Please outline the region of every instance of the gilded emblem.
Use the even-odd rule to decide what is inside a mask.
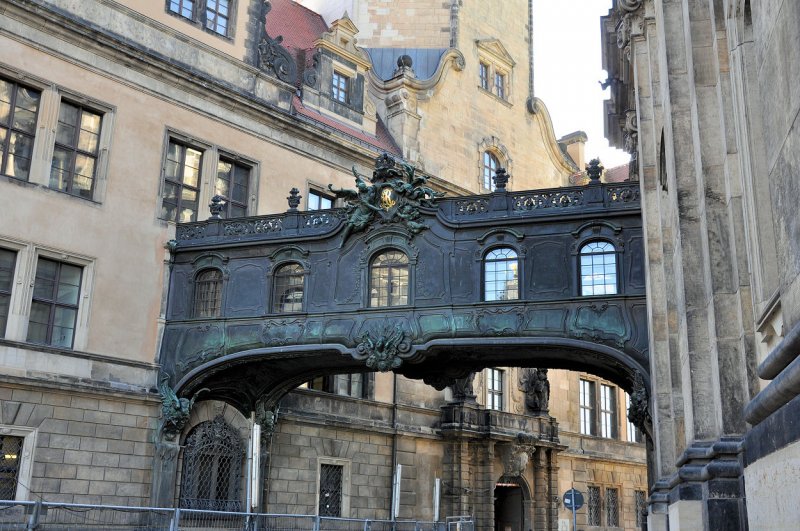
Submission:
[[[381,193],[380,204],[381,208],[388,211],[390,209],[398,202],[393,198],[392,189],[386,186]]]

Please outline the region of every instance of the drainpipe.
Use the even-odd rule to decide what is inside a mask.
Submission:
[[[395,485],[394,477],[397,473],[397,439],[398,435],[397,424],[398,405],[397,374],[393,372],[393,394],[392,401],[393,403],[392,414],[392,483],[393,487],[392,492],[392,496],[390,502],[390,512],[391,520],[395,522],[396,518],[394,511],[394,502],[396,495],[399,501],[399,493],[395,492],[394,489],[400,490],[400,484]]]

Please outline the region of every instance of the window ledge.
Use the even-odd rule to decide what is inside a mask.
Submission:
[[[508,99],[501,98],[492,92],[478,85],[478,90],[482,93],[491,97],[500,103],[510,108],[514,106]]]

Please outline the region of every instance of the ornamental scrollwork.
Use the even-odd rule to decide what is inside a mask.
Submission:
[[[415,235],[427,227],[421,220],[420,208],[433,206],[436,199],[445,195],[427,186],[428,177],[416,174],[416,169],[409,164],[401,163],[402,172],[397,169],[395,159],[385,152],[376,159],[375,170],[369,184],[353,167],[356,189],[336,189],[329,183],[328,188],[338,198],[347,200],[346,211],[347,218],[342,241],[343,246],[350,234],[362,231],[375,222],[385,224],[400,223],[410,232]]]
[[[201,393],[209,391],[206,387],[198,391],[190,398],[179,398],[173,389],[168,385],[169,375],[163,373],[160,378],[158,387],[162,402],[161,413],[161,432],[164,438],[169,441],[175,441],[188,421],[191,410],[197,398]]]
[[[652,425],[652,418],[649,409],[649,393],[642,376],[637,372],[634,377],[633,388],[630,397],[630,404],[628,410],[628,420],[643,433],[648,433],[647,426]]]
[[[411,340],[406,337],[406,333],[400,326],[387,326],[379,332],[366,332],[357,338],[357,343],[354,356],[355,359],[366,362],[366,366],[374,370],[384,372],[396,369],[402,364],[402,356],[408,353],[411,348]]]
[[[258,44],[259,64],[259,68],[267,73],[276,77],[280,80],[288,83],[292,83],[296,80],[297,67],[295,62],[289,53],[281,44],[283,40],[282,35],[275,38],[270,37],[267,33],[265,23],[262,41]],[[262,20],[265,19],[271,9],[271,3],[265,0],[262,15]]]

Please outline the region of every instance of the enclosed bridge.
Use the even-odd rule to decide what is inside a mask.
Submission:
[[[307,212],[298,211],[299,198],[295,189],[288,195],[289,209],[283,214],[221,220],[221,204],[211,206],[212,217],[206,221],[178,225],[176,240],[172,241],[168,300],[161,354],[163,408],[154,475],[154,499],[169,503],[175,489],[179,435],[194,399],[225,401],[261,425],[262,433],[271,429],[276,402],[290,390],[321,375],[389,370],[440,388],[451,386],[465,394],[464,380],[484,367],[507,366],[569,369],[590,372],[614,382],[631,392],[641,413],[638,423],[648,433],[647,395],[649,372],[643,241],[638,182],[601,184],[599,163],[591,163],[588,185],[554,189],[511,192],[506,189],[508,177],[501,168],[495,178],[496,190],[484,196],[440,197],[414,169],[382,154],[371,177],[354,174],[355,186],[349,190],[331,190],[347,204],[344,208]],[[475,419],[457,410],[443,413],[442,430],[456,433]],[[457,495],[446,510],[459,511]]]

